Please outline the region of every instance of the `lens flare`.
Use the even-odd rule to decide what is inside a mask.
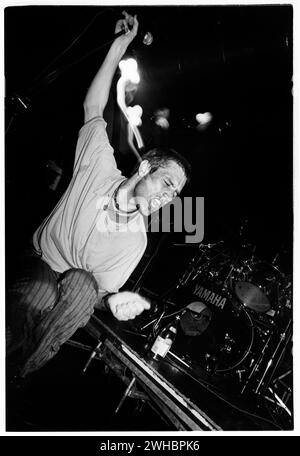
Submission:
[[[154,112],[154,114],[155,124],[162,128],[163,129],[168,129],[169,127],[169,123],[168,119],[170,114],[170,112],[169,108],[162,108],[164,109],[159,109]]]
[[[127,59],[129,60],[124,60],[119,63],[119,67],[121,71],[121,76],[117,84],[117,101],[120,108],[126,118],[128,122],[128,142],[130,146],[136,155],[140,163],[142,160],[136,149],[133,144],[133,134],[135,138],[139,149],[143,149],[144,145],[142,138],[139,132],[138,128],[142,123],[141,117],[143,112],[140,106],[131,107],[127,107],[126,102],[126,95],[128,88],[128,82],[132,84],[137,84],[139,81],[139,76],[137,70],[137,62],[133,59]]]
[[[134,144],[133,140],[134,138],[133,130],[130,124],[131,123],[128,123],[127,128],[127,137],[128,143],[130,147],[136,156],[136,157],[139,163],[140,162],[142,161],[142,159]]]
[[[138,66],[136,60],[132,58],[128,58],[130,59],[120,61],[119,66],[121,73],[121,77],[137,85],[140,81],[140,77],[138,71]]]
[[[143,111],[140,105],[136,105],[132,107],[131,106],[127,107],[127,112],[130,123],[132,125],[137,127],[141,125],[142,123],[141,117],[143,113]]]

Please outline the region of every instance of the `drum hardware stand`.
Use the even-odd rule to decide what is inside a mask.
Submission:
[[[201,250],[201,254],[200,257],[196,258],[196,255],[191,259],[186,269],[182,275],[179,279],[177,285],[173,286],[168,290],[164,293],[161,299],[168,295],[173,289],[178,290],[179,288],[184,286],[190,279],[193,280],[200,274],[198,273],[202,273],[203,271],[200,272],[198,267],[197,266],[200,261],[205,253],[204,248],[208,246],[201,244],[199,246],[199,250]],[[210,263],[211,261],[206,255],[206,263]],[[195,274],[191,279],[191,277],[194,272]]]
[[[266,390],[271,379],[282,357],[291,336],[290,326],[292,321],[289,321],[284,331],[280,335],[280,339],[264,371],[254,392],[254,393],[258,395],[262,395]],[[264,359],[267,350],[273,337],[273,333],[271,332],[265,344],[260,356],[258,360],[255,364],[241,392],[243,395],[251,379],[255,373],[259,371],[260,366]],[[284,343],[282,350],[276,362],[274,363],[275,358],[279,351],[282,345]],[[268,373],[268,382],[266,379]]]
[[[117,414],[120,409],[126,398],[127,397],[130,395],[131,391],[135,384],[136,380],[135,376],[133,376],[133,377],[126,389],[117,407],[116,408],[114,413]]]
[[[292,417],[292,413],[280,397],[270,388],[268,388],[273,395],[275,399],[273,399],[267,396],[265,396],[265,399],[270,402],[278,408],[279,407],[287,412],[287,414],[291,417]]]
[[[152,333],[153,334],[150,333],[149,337],[149,341],[154,335],[154,338],[159,328],[159,324],[166,312],[166,304],[167,303],[163,302],[163,309],[161,313],[158,318],[156,317],[146,324],[139,329],[142,331],[146,329],[146,328],[152,324],[153,324]],[[164,300],[174,289],[176,290],[182,286],[185,285],[181,283],[181,279],[179,279],[179,283],[176,285],[174,285],[165,292],[160,298],[161,301],[165,301]]]
[[[224,281],[223,289],[224,291],[228,290],[228,282],[230,279],[230,278],[234,272],[241,272],[239,269],[238,264],[240,259],[241,253],[238,253],[235,258],[227,275]],[[253,262],[252,258],[251,260],[248,260]],[[253,259],[253,254],[252,257]]]
[[[276,400],[272,400],[267,396],[265,396],[265,400],[266,399],[274,403],[275,405],[280,407],[286,411],[291,418],[292,414],[291,412],[284,402],[275,392],[270,386],[268,389],[273,395]]]
[[[208,267],[212,262],[220,253],[217,253],[214,258],[209,258],[206,252],[217,245],[224,243],[224,241],[219,241],[219,242],[208,244],[200,244],[199,249],[201,252],[199,256],[195,255],[190,262],[188,266],[187,271],[184,272],[183,276],[180,280],[180,285],[184,286],[188,281],[191,278],[191,280],[195,280],[198,275],[206,271]],[[199,263],[204,260],[206,261],[201,265],[201,270],[199,270]],[[190,276],[194,273],[193,277]]]
[[[273,368],[269,376],[269,382],[273,376],[284,353],[288,343],[289,343],[291,335],[291,320],[290,320],[287,325],[283,333],[280,334],[280,339],[268,363],[261,379],[255,391],[255,393],[259,393],[260,395],[260,389],[267,374],[270,368],[273,366]],[[274,364],[274,360],[281,347],[282,343],[284,344],[281,352],[276,362]],[[268,388],[266,384],[265,389]]]
[[[282,383],[282,379],[286,377],[288,375],[292,373],[292,371],[290,368],[289,370],[280,376],[278,377],[274,380],[273,379],[274,384],[275,382],[279,382],[285,385],[286,387],[286,385],[283,381]]]
[[[92,351],[83,369],[82,368],[82,373],[85,374],[93,359],[101,360],[103,355],[103,350],[102,352],[101,348],[106,338],[103,338],[99,339],[97,344],[95,347]],[[92,347],[90,346],[77,341],[70,339],[66,341],[66,345],[68,345],[74,348],[77,348],[81,350],[87,351],[91,352]]]
[[[238,376],[239,381],[241,384],[242,380],[242,375],[245,371],[246,373],[246,369],[240,369],[236,371],[236,372]]]
[[[152,330],[152,335],[150,332],[150,340],[152,336],[155,338],[159,330],[159,325],[166,311],[164,307],[164,309],[154,324]]]
[[[227,282],[228,282],[234,270],[235,271],[237,269],[235,265],[236,264],[233,264],[230,269],[228,273],[226,279],[225,277],[224,283],[222,289],[223,291],[227,291],[228,290],[228,286]]]
[[[246,382],[243,387],[241,391],[241,394],[243,394],[247,388],[254,374],[259,371],[259,367],[262,362],[263,362],[265,355],[265,353],[267,350],[271,341],[272,335],[271,333],[268,338],[258,359],[256,363],[254,364],[252,369],[248,377]]]
[[[123,374],[119,365],[111,359],[109,362],[109,358],[105,357],[106,348],[104,344],[107,338],[102,335],[99,339],[97,344],[93,350],[84,367],[81,373],[86,373],[87,370],[91,363],[93,359],[100,360],[104,360],[106,374],[110,369],[124,382],[128,382],[128,385],[116,408],[114,413],[117,414],[124,402],[127,397],[131,397],[136,400],[141,401],[139,408],[141,408],[145,402],[149,400],[147,395],[141,391],[137,391],[136,378],[134,374],[129,382],[124,372]],[[71,346],[85,350],[90,350],[91,347],[76,341],[70,340],[66,343]]]
[[[230,282],[230,277],[232,277],[233,273],[237,272],[241,272],[240,271],[238,267],[238,263],[240,255],[238,254],[234,260],[228,273],[224,281],[224,283],[222,289],[223,291],[227,291],[230,286],[230,284],[228,285],[229,280]]]
[[[216,373],[217,367],[217,357],[214,356],[208,353],[206,353],[205,356],[205,371],[210,375],[212,375]]]
[[[197,268],[195,275],[191,278],[192,281],[196,279],[198,275],[206,272],[211,264],[215,264],[213,262],[217,259],[220,254],[221,253],[217,253],[213,258],[206,258],[206,264],[205,262],[203,266],[202,264],[200,271],[198,266],[198,270]],[[216,278],[214,277],[218,275],[218,272],[214,272],[210,272],[209,273],[211,276],[211,278]],[[210,248],[209,246],[208,248]],[[219,269],[220,271],[220,268]]]
[[[281,380],[292,373],[292,369],[288,369],[288,370],[278,377],[272,380],[271,384],[268,389],[264,395],[264,399],[272,403],[274,408],[273,409],[273,413],[279,416],[282,411],[286,412],[290,419],[292,419],[292,410],[291,412],[292,402],[290,408],[288,407],[288,403],[292,395],[292,391],[291,387],[289,387],[287,383]],[[278,364],[280,360],[278,360]]]
[[[196,272],[191,279],[191,280],[195,280],[198,275],[203,272],[203,268],[205,271],[205,265],[210,264],[211,260],[206,254],[204,248],[208,246],[205,245],[198,246],[200,247],[198,248],[201,249],[201,254],[198,258],[196,262],[195,261],[195,258],[193,258],[191,264],[191,268],[192,268],[190,272],[182,285],[185,285],[190,278],[193,272],[194,274],[195,270],[196,268]],[[199,272],[199,267],[198,265],[203,258],[203,256],[205,261],[204,265],[201,266],[201,270]],[[195,262],[195,264],[194,266],[193,264]]]
[[[86,372],[92,361],[96,356],[98,358],[96,359],[101,359],[102,355],[102,353],[101,348],[104,342],[104,340],[102,339],[100,339],[97,344],[93,350],[84,367],[82,371],[82,373],[86,373]]]
[[[288,370],[278,377],[272,380],[272,383],[273,389],[269,386],[268,390],[272,393],[276,400],[271,401],[273,402],[278,406],[282,408],[291,416],[291,413],[286,404],[289,400],[292,394],[292,389],[282,380],[286,377],[291,374],[292,374],[292,369],[288,369]],[[278,389],[278,388],[281,384],[285,391],[283,393],[281,399],[276,392],[273,390]],[[264,398],[270,401],[272,400],[269,397],[265,395]]]
[[[228,333],[226,333],[225,336],[224,340],[224,344],[221,347],[220,351],[224,353],[231,353],[233,346],[233,344],[237,343],[235,341],[235,340],[230,337]]]

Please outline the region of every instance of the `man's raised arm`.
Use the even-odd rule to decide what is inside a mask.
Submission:
[[[85,122],[97,116],[103,116],[103,112],[107,102],[113,77],[119,62],[126,51],[128,46],[137,34],[138,28],[137,16],[131,16],[125,12],[123,12],[124,18],[118,21],[115,28],[115,34],[123,30],[126,32],[115,39],[112,44],[100,68],[94,78],[85,98],[84,104]]]

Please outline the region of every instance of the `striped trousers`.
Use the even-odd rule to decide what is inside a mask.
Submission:
[[[75,332],[78,328],[86,325],[94,311],[94,307],[97,301],[98,288],[96,280],[91,273],[80,269],[71,269],[61,274],[55,273],[46,262],[33,252],[25,256],[19,266],[20,271],[16,276],[12,284],[7,287],[7,309],[6,313],[7,321],[12,337],[12,344],[7,347],[7,355],[16,348],[21,348],[21,360],[18,374],[22,377],[40,368],[56,354],[63,343],[67,341]]]

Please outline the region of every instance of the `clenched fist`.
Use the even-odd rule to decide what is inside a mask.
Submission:
[[[136,293],[125,291],[110,295],[107,299],[107,305],[110,309],[115,318],[122,321],[133,319],[144,311],[150,309],[150,304],[147,300]]]

